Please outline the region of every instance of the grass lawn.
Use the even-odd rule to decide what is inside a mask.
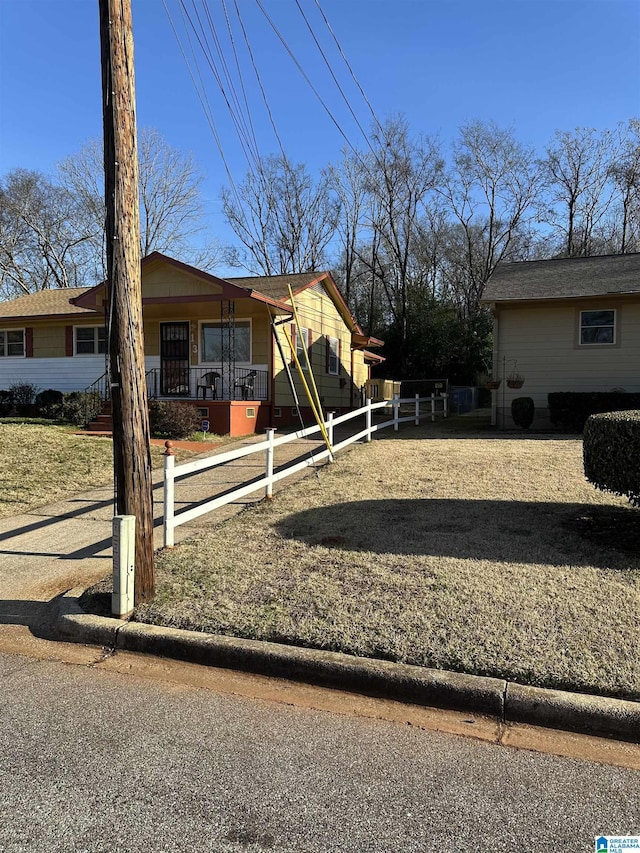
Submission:
[[[158,598],[135,613],[139,621],[340,651],[427,666],[505,677],[518,682],[640,699],[640,562],[637,553],[639,515],[622,500],[596,491],[582,476],[582,440],[562,437],[456,434],[429,426],[410,427],[340,455],[336,463],[281,491],[273,501],[258,504],[211,531],[158,556]],[[630,552],[616,549],[627,541]]]
[[[76,436],[72,427],[33,422],[29,423],[3,422],[0,427],[0,518],[15,515],[64,498],[79,491],[111,483],[113,478],[113,452],[111,438]],[[153,466],[162,465],[163,447],[152,447]],[[196,454],[191,451],[181,450],[179,456],[181,462]]]

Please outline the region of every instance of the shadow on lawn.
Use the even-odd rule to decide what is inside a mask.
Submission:
[[[629,570],[638,569],[637,561],[616,551],[640,552],[639,514],[636,509],[586,504],[442,499],[394,499],[388,500],[348,502],[304,511],[290,516],[277,524],[277,531],[286,538],[302,540],[309,545],[386,554],[427,555],[498,562],[583,566]]]

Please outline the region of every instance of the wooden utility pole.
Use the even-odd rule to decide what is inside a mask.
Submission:
[[[137,144],[131,0],[99,0],[102,72],[106,214],[107,298],[105,306],[109,336],[116,514],[136,516],[135,566],[135,604],[150,600],[154,594],[152,487],[148,412],[145,377],[141,284]]]

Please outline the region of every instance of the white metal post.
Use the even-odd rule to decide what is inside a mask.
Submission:
[[[164,535],[164,547],[174,547],[174,478],[175,456],[172,449],[172,443],[168,440],[165,444],[164,483],[164,517],[163,521]]]
[[[369,396],[366,401],[366,431],[367,429],[366,441],[367,443],[371,442],[372,438],[372,400]]]
[[[333,424],[335,413],[331,411],[327,413],[327,419],[326,424],[330,447],[333,448],[334,444],[334,424]],[[330,453],[329,458],[329,462],[332,463],[335,461],[334,455]]]
[[[420,398],[419,394],[415,394],[415,425],[419,427],[420,419]]]
[[[433,392],[431,395],[431,421],[435,423],[435,395]]]
[[[133,612],[134,606],[135,547],[135,526],[136,518],[132,515],[114,516],[112,522],[113,578],[112,605],[111,609],[113,615],[119,618],[127,618]]]
[[[265,489],[265,497],[271,499],[273,495],[273,482],[274,460],[274,446],[275,428],[267,428],[266,431],[267,440],[266,457],[266,477],[267,481]]]
[[[394,431],[399,431],[399,409],[400,407],[399,398],[395,393],[393,399],[393,409],[394,413],[393,424]]]
[[[443,397],[444,411],[443,409],[444,418],[448,418],[448,394],[444,394]]]

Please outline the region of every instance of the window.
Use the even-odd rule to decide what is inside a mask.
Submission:
[[[25,335],[24,330],[2,330],[0,333],[0,357],[25,357]]]
[[[106,353],[106,330],[104,326],[98,327],[75,327],[75,355],[93,355]]]
[[[249,320],[237,320],[235,324],[235,334],[219,322],[207,322],[201,324],[201,363],[215,363],[220,362],[224,359],[229,360],[232,356],[229,349],[235,339],[235,361],[251,364],[251,325]]]
[[[336,338],[329,337],[327,340],[327,373],[334,375],[339,375],[340,357],[340,341]]]
[[[591,311],[580,311],[580,345],[615,344],[615,317],[616,313],[615,310],[589,310]]]
[[[299,362],[303,370],[307,370],[307,359],[305,356],[305,349],[308,354],[310,343],[310,330],[304,327],[300,327],[300,335],[296,337],[296,354]]]

